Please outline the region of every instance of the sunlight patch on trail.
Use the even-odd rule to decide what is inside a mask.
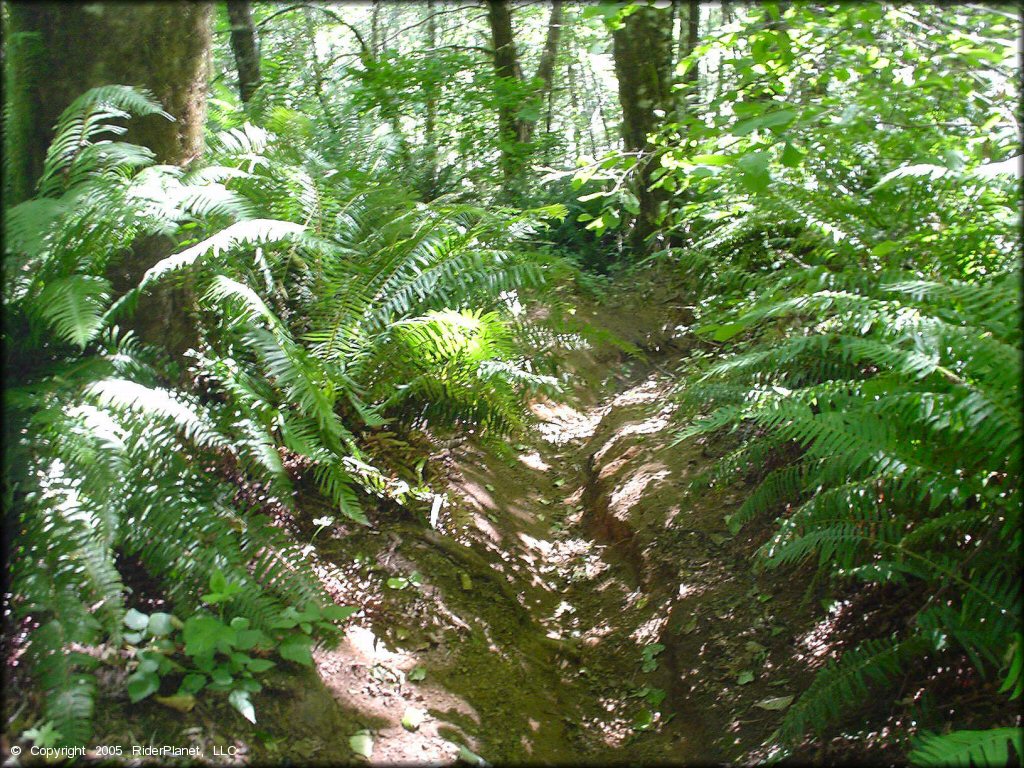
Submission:
[[[564,403],[556,403],[544,400],[532,402],[528,408],[539,420],[536,430],[539,437],[552,445],[562,445],[571,441],[584,440],[592,436],[608,411],[608,407],[594,408],[581,412]]]

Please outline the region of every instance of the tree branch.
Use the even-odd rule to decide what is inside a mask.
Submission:
[[[363,55],[367,56],[371,55],[370,50],[361,34],[354,26],[343,19],[335,12],[329,9],[316,5],[308,3],[299,3],[280,10],[273,13],[259,22],[255,27],[259,28],[274,18],[294,10],[303,9],[318,11],[328,16],[337,23],[347,28],[353,33],[360,45]]]

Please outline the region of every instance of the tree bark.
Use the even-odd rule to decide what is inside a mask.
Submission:
[[[676,4],[679,8],[680,28],[677,53],[675,60],[676,67],[694,51],[699,41],[700,9],[700,0],[677,0]],[[693,98],[698,87],[699,77],[699,65],[695,61],[687,70],[682,80],[688,87],[676,90],[674,94],[674,106],[677,116],[681,116],[685,112],[687,104],[687,97]]]
[[[123,84],[150,90],[175,121],[158,116],[131,119],[124,140],[151,148],[160,164],[186,165],[200,156],[202,148],[211,37],[209,4],[168,2],[78,4],[43,2],[9,4],[11,31],[35,42],[31,82],[21,83],[20,114],[10,123],[25,133],[13,139],[24,154],[25,188],[32,189],[41,174],[47,149],[54,136],[54,127],[62,111],[87,89],[106,84]],[[148,298],[145,310],[133,317],[133,327],[144,341],[156,343],[178,356],[194,342],[194,328],[186,313],[186,293],[164,287]],[[166,238],[152,237],[135,242],[131,253],[112,266],[110,277],[117,292],[136,286],[146,270],[169,253],[173,245]]]
[[[542,101],[547,100],[549,108],[548,112],[550,124],[550,110],[554,70],[562,27],[563,0],[553,0],[547,28],[545,42],[533,81],[537,84],[537,98]],[[534,133],[536,123],[520,120],[518,128],[520,141],[527,143],[531,141]]]
[[[380,19],[381,5],[380,0],[373,0],[371,11],[371,33],[370,52],[375,60],[380,53]]]
[[[32,112],[28,123],[33,134],[23,142],[33,183],[41,174],[46,151],[54,136],[54,127],[61,113],[72,101],[88,89],[104,84],[123,84],[149,89],[175,119],[174,123],[157,116],[131,120],[125,140],[145,145],[155,152],[158,163],[184,165],[201,155],[210,47],[210,4],[202,3],[153,2],[149,3],[98,3],[80,4],[42,2],[38,3],[12,3],[9,8],[12,31],[30,34],[39,42],[35,81],[27,86],[29,93],[25,106]]]
[[[596,138],[593,131],[593,119],[595,114],[599,118],[602,132],[602,141],[600,145],[601,149],[608,149],[617,143],[612,137],[613,133],[609,127],[608,115],[602,95],[602,85],[598,80],[597,75],[588,63],[583,69],[583,82],[585,93],[588,89],[594,98],[594,107],[588,115],[588,125],[590,129],[590,141],[596,148]],[[593,154],[596,158],[598,150],[595,148]]]
[[[436,185],[437,181],[437,144],[436,131],[437,109],[437,98],[433,81],[427,85],[424,101],[425,110],[424,131],[425,158],[427,166],[425,175],[424,194],[427,199],[433,199],[437,193]],[[426,10],[427,14],[426,35],[426,43],[428,50],[433,51],[437,46],[436,0],[427,0]]]
[[[261,80],[259,49],[259,43],[248,0],[229,0],[226,4],[231,28],[230,42],[235,57],[240,97],[244,105],[248,106]]]
[[[517,178],[530,154],[536,121],[523,119],[518,116],[520,106],[513,97],[517,87],[526,85],[513,41],[514,35],[511,14],[506,0],[488,0],[488,17],[491,30],[496,76],[509,86],[509,94],[504,94],[499,103],[499,141],[502,153],[502,168],[506,186]],[[549,98],[553,84],[554,70],[562,28],[563,0],[553,0],[544,45],[536,72],[530,83],[537,86],[529,96],[537,102],[539,119],[540,110]]]
[[[665,196],[663,190],[650,190],[650,176],[655,166],[654,147],[647,138],[661,125],[664,116],[672,112],[673,102],[671,86],[673,66],[672,28],[664,11],[652,6],[641,6],[627,17],[624,24],[613,32],[613,55],[623,116],[622,133],[625,149],[639,154],[634,187],[640,206],[630,237],[631,246],[638,251],[645,249],[647,239],[657,228],[661,204]]]
[[[339,127],[333,116],[333,108],[329,101],[325,92],[326,80],[322,65],[317,54],[316,47],[312,42],[315,38],[315,27],[312,17],[310,7],[303,7],[303,17],[307,35],[311,42],[309,50],[311,57],[311,67],[313,71],[315,94],[321,106],[322,114],[325,122],[332,132],[336,134]]]
[[[487,6],[494,53],[494,67],[500,90],[513,89],[521,79],[518,61],[513,41],[513,31],[510,11],[505,0],[489,0]],[[499,93],[498,114],[498,136],[501,155],[501,167],[506,187],[512,183],[518,174],[520,149],[518,146],[519,130],[516,114],[516,107],[511,93]]]
[[[700,0],[688,0],[687,27],[687,36],[685,52],[681,56],[689,56],[695,49],[699,41],[700,7]],[[686,79],[688,82],[697,83],[699,70],[698,66],[695,63],[686,74]]]

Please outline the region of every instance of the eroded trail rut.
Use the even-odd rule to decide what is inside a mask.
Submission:
[[[658,643],[666,619],[661,585],[647,585],[634,531],[613,513],[601,482],[615,473],[616,465],[602,462],[620,440],[652,428],[647,419],[624,422],[618,431],[610,427],[629,407],[642,414],[664,391],[654,375],[598,405],[579,410],[563,404],[535,403],[541,426],[506,457],[467,443],[448,451],[451,502],[436,532],[411,523],[388,531],[384,564],[393,579],[423,574],[421,585],[392,591],[373,626],[352,628],[342,649],[323,654],[319,666],[330,690],[348,708],[371,712],[391,722],[376,724],[374,761],[438,760],[453,757],[459,741],[492,762],[582,762],[630,757],[629,741],[655,727],[668,709],[657,697],[667,696],[664,652],[650,657],[644,672],[644,648]],[[660,744],[664,758],[714,758],[696,712],[681,713],[677,702],[671,750]],[[401,717],[412,706],[429,715],[414,733],[402,727]],[[641,496],[643,479],[636,479],[610,501],[621,503],[622,493]],[[423,681],[408,681],[409,673],[419,666],[427,672]]]
[[[437,763],[479,755],[493,763],[713,762],[756,757],[760,743],[777,725],[782,713],[757,707],[755,702],[790,695],[805,687],[811,652],[802,639],[812,628],[801,582],[775,583],[753,573],[749,559],[755,542],[730,538],[722,517],[742,500],[742,487],[694,498],[683,495],[690,479],[710,463],[703,446],[671,444],[669,378],[660,368],[612,362],[618,380],[588,407],[544,402],[532,405],[540,423],[530,434],[503,450],[462,442],[436,456],[447,472],[449,501],[434,531],[422,520],[409,520],[319,543],[319,554],[349,574],[338,590],[367,609],[348,629],[342,646],[317,654],[318,671],[341,713],[328,734],[313,736],[309,759],[353,756],[347,739],[359,730],[372,739],[371,763]]]

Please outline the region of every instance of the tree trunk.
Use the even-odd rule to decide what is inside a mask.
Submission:
[[[506,188],[511,185],[518,174],[520,159],[519,134],[515,101],[513,97],[514,89],[520,80],[520,71],[514,46],[511,15],[506,0],[488,0],[488,19],[490,27],[494,52],[494,65],[500,91],[508,89],[511,93],[499,93],[498,114],[498,136],[501,155],[501,167]]]
[[[337,134],[339,127],[333,116],[333,108],[328,99],[325,90],[326,80],[322,65],[317,54],[315,43],[315,27],[309,5],[303,8],[303,17],[307,36],[310,41],[311,68],[313,72],[315,94],[320,104],[324,121],[334,134]]]
[[[550,118],[550,100],[553,84],[554,65],[557,56],[559,41],[561,34],[563,5],[562,0],[553,0],[547,28],[545,43],[534,78],[535,82],[539,81],[538,88],[538,95],[540,99],[548,99]],[[520,135],[523,141],[528,142],[532,139],[535,122],[521,121]]]
[[[380,54],[380,19],[381,5],[380,0],[373,0],[371,10],[371,33],[370,52],[375,60]]]
[[[700,0],[677,0],[680,16],[680,29],[678,45],[678,50],[675,61],[676,67],[692,53],[699,41],[700,9]],[[688,87],[676,90],[674,96],[674,104],[677,116],[681,116],[685,111],[687,103],[687,97],[694,98],[698,87],[699,75],[699,65],[695,61],[686,71],[683,80]]]
[[[424,133],[424,139],[426,167],[424,188],[424,195],[428,200],[434,198],[439,190],[435,189],[437,181],[437,140],[436,136],[437,98],[433,81],[427,85],[424,97],[425,112]],[[436,0],[427,0],[426,11],[428,15],[426,29],[426,43],[428,50],[433,51],[437,46]]]
[[[10,139],[24,155],[22,188],[32,189],[40,176],[47,149],[54,136],[54,127],[61,113],[73,100],[92,87],[109,84],[122,84],[149,89],[175,120],[154,116],[130,120],[124,140],[146,146],[155,152],[157,163],[185,165],[201,155],[210,49],[210,4],[202,3],[155,2],[149,3],[95,3],[83,4],[57,3],[10,3],[11,33],[34,43],[32,81],[18,84],[21,95],[16,108],[25,111],[10,122],[24,134]],[[194,340],[194,328],[186,314],[186,294],[165,287],[157,290],[132,322],[141,339],[163,346],[173,354],[181,354]],[[166,238],[152,237],[135,242],[132,252],[113,266],[110,277],[117,292],[136,286],[147,269],[171,252],[172,244]]]
[[[377,105],[381,118],[389,124],[398,148],[398,153],[402,167],[411,168],[412,158],[408,141],[403,132],[401,123],[402,106],[400,97],[391,86],[382,86],[378,84],[375,89]],[[371,43],[369,49],[363,47],[360,53],[360,59],[367,72],[371,73],[377,68],[388,49],[388,25],[382,24],[381,7],[379,2],[375,2],[372,7],[371,26]],[[323,85],[326,81],[323,66],[317,63],[316,68],[319,85],[319,93],[323,93]],[[311,39],[316,34],[311,22],[309,22],[309,35]],[[314,49],[313,54],[314,62],[318,61]]]
[[[600,121],[602,133],[602,141],[599,148],[606,150],[618,142],[612,140],[612,132],[609,127],[608,117],[602,94],[603,87],[592,67],[587,64],[583,70],[584,76],[583,80],[584,92],[588,92],[594,96],[594,106],[588,115],[588,125],[590,129],[590,139],[593,146],[597,147],[596,140],[593,130],[593,120],[596,114]],[[595,148],[592,154],[596,157],[599,150]]]
[[[35,82],[25,85],[29,92],[25,106],[32,112],[27,122],[33,133],[23,141],[33,184],[40,177],[46,151],[54,136],[53,129],[61,113],[76,98],[91,87],[108,84],[124,84],[148,89],[175,119],[173,123],[157,116],[132,120],[125,139],[152,148],[159,163],[183,165],[198,157],[202,149],[210,43],[210,5],[203,3],[154,2],[150,3],[12,3],[9,8],[12,31],[27,33],[39,41]]]
[[[688,0],[687,27],[687,32],[686,49],[682,56],[689,56],[695,49],[699,41],[700,7],[700,0]],[[695,84],[698,80],[699,67],[695,63],[686,74],[686,80]]]
[[[622,134],[626,150],[641,154],[636,169],[635,190],[640,206],[630,237],[631,246],[638,251],[646,248],[646,240],[657,228],[664,190],[650,190],[650,176],[655,167],[654,148],[647,136],[656,131],[663,119],[672,109],[671,79],[673,67],[672,48],[672,28],[664,11],[652,6],[641,6],[627,17],[623,26],[613,32],[613,55],[623,116]]]
[[[545,43],[532,83],[536,83],[536,88],[529,96],[537,105],[535,121],[522,119],[519,115],[521,105],[516,93],[525,93],[523,76],[513,41],[514,35],[511,14],[506,0],[488,0],[488,15],[494,52],[495,73],[499,79],[499,90],[508,92],[499,93],[499,143],[501,150],[501,162],[506,191],[519,176],[529,156],[536,123],[552,88],[554,68],[562,26],[563,0],[553,0],[547,28]]]
[[[240,97],[244,105],[248,106],[261,80],[258,36],[252,19],[250,3],[246,0],[229,0],[226,4],[231,27],[230,41],[236,62]]]

